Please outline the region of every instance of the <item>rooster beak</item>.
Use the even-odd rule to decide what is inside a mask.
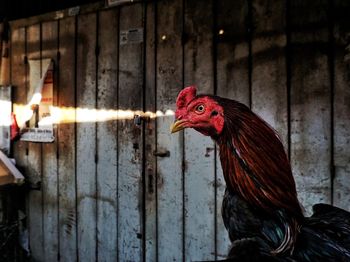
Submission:
[[[174,133],[184,129],[185,128],[186,128],[185,124],[188,122],[185,120],[177,120],[171,125],[170,129],[171,133]]]

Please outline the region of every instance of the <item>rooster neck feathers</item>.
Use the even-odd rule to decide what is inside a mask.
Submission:
[[[273,251],[275,253],[282,253],[288,250],[292,252],[303,216],[301,208],[297,198],[295,183],[291,171],[290,165],[282,144],[276,132],[265,122],[242,104],[228,99],[217,98],[219,104],[223,107],[225,119],[225,125],[222,132],[219,136],[213,137],[217,142],[220,150],[220,158],[227,187],[243,197],[250,205],[270,214],[274,215],[279,214],[289,218],[285,220],[285,237],[280,246]]]
[[[227,185],[231,189],[242,195],[244,199],[255,206],[273,211],[277,208],[287,210],[289,214],[298,218],[302,217],[302,211],[297,198],[295,183],[291,171],[290,165],[282,144],[275,131],[265,122],[242,104],[231,100],[220,98],[216,98],[218,102],[224,109],[225,125],[221,134],[214,138],[220,146],[220,156]]]

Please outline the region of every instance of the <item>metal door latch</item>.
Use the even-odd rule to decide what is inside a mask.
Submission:
[[[134,124],[137,126],[141,126],[142,121],[142,117],[139,115],[134,115]]]
[[[170,157],[170,151],[166,150],[162,150],[158,151],[154,151],[153,154],[154,156],[161,157]]]

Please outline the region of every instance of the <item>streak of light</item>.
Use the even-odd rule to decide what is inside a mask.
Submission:
[[[162,117],[173,116],[175,112],[169,109],[164,112],[159,110],[155,112],[136,110],[107,109],[99,109],[67,107],[63,107],[51,106],[50,109],[51,115],[46,117],[42,118],[40,122],[38,123],[40,127],[45,126],[52,124],[73,123],[103,122],[117,120],[132,120],[136,116],[152,119]],[[22,105],[14,104],[14,112],[16,116],[18,124],[21,128],[32,116],[34,114],[29,105]]]

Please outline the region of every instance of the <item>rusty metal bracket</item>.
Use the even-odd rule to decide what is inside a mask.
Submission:
[[[154,156],[161,157],[170,157],[170,151],[166,150],[162,150],[158,151],[154,151],[153,154]]]

